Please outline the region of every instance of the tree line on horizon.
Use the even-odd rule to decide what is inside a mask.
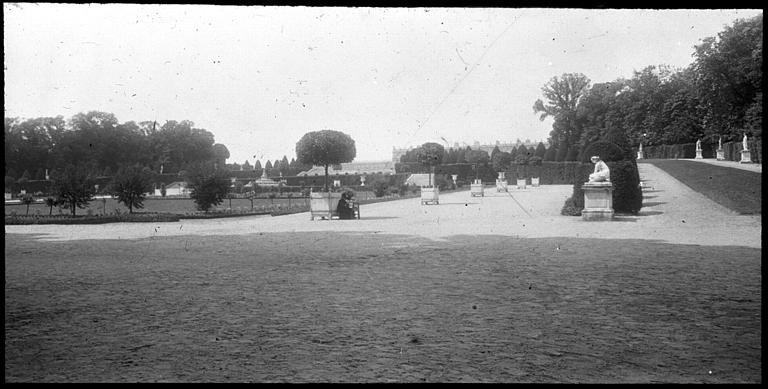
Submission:
[[[555,161],[568,160],[567,155],[576,155],[591,143],[604,139],[610,131],[620,131],[629,144],[624,146],[636,147],[641,143],[646,146],[693,143],[700,139],[705,143],[715,144],[722,138],[723,142],[741,140],[744,134],[761,139],[762,119],[762,14],[753,18],[737,20],[714,37],[705,38],[699,45],[694,46],[694,63],[682,69],[674,69],[667,65],[649,66],[635,72],[632,78],[590,85],[590,79],[579,73],[568,73],[553,78],[541,88],[545,100],[539,99],[533,104],[533,110],[543,120],[549,117],[555,119],[547,142],[556,150]]]

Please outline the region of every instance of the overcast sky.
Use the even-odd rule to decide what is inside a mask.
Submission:
[[[295,143],[308,131],[331,129],[346,132],[356,141],[358,161],[390,160],[393,147],[415,146],[430,140],[444,144],[547,139],[552,121],[540,122],[531,107],[541,95],[541,88],[551,77],[573,72],[583,73],[594,83],[626,78],[646,66],[664,64],[683,68],[692,62],[693,47],[703,38],[715,35],[736,19],[759,15],[763,10],[651,10],[399,8],[289,7],[182,5],[4,4],[5,116],[25,118],[62,115],[67,119],[76,113],[96,110],[114,113],[120,122],[152,120],[190,120],[215,134],[216,142],[226,144],[231,154],[229,163],[295,157]]]

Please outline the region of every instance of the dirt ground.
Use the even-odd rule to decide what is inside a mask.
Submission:
[[[88,226],[5,226],[5,382],[410,382],[761,383],[761,217],[736,216],[692,194],[651,167],[640,174],[655,187],[647,192],[651,204],[640,216],[623,216],[612,222],[588,222],[557,215],[568,188],[546,188],[470,199],[468,192],[450,194],[440,206],[419,206],[417,198],[365,206],[361,221],[309,221],[308,214],[229,220],[195,220],[173,223]]]

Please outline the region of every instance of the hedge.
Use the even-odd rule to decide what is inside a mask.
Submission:
[[[643,157],[646,159],[666,159],[689,158],[695,158],[696,154],[695,143],[688,143],[684,144],[666,145],[643,146]],[[737,162],[741,160],[742,141],[732,141],[723,143],[724,156],[725,160]],[[755,163],[762,163],[762,144],[761,139],[750,138],[748,142],[751,160]],[[702,158],[716,158],[716,151],[719,143],[706,143],[702,142]],[[636,153],[638,148],[634,148]]]
[[[175,222],[180,220],[180,216],[175,214],[163,213],[135,213],[131,214],[91,215],[74,216],[66,215],[5,215],[5,225],[49,224],[97,224],[127,222]]]

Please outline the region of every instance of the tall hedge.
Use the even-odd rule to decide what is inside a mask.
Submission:
[[[639,176],[636,165],[631,161],[622,161],[606,162],[610,170],[611,181],[614,187],[613,196],[613,208],[616,213],[626,213],[637,214],[642,206],[642,192],[639,186]],[[581,210],[584,208],[584,197],[582,185],[589,180],[589,176],[593,171],[593,165],[591,164],[581,164],[576,174],[577,179],[573,187],[573,200],[575,207]]]

